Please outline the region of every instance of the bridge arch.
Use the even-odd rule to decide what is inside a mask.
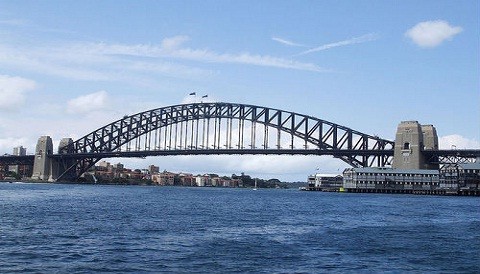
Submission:
[[[196,103],[175,105],[153,109],[124,117],[90,133],[61,149],[65,157],[76,158],[75,163],[69,164],[68,171],[76,166],[76,174],[80,175],[102,158],[159,155],[214,154],[299,154],[332,155],[355,167],[366,166],[383,166],[391,164],[394,142],[359,132],[337,124],[310,116],[283,110],[253,105],[216,102],[218,103]]]

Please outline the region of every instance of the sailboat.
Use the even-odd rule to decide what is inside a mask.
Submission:
[[[253,190],[257,190],[257,179],[255,179],[255,185],[253,189]]]

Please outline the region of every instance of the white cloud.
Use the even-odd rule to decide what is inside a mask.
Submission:
[[[463,31],[462,27],[458,27],[451,26],[448,22],[441,20],[434,21],[429,21],[421,22],[416,25],[410,29],[404,35],[409,38],[416,44],[421,47],[427,48],[431,48],[435,47],[439,45],[446,40],[450,40],[457,34]]]
[[[24,104],[26,98],[25,93],[36,88],[36,84],[34,81],[27,79],[19,77],[13,77],[6,75],[0,75],[0,110],[4,109],[13,109],[18,107]]]
[[[306,47],[305,45],[293,42],[289,40],[277,37],[272,37],[272,41],[273,40],[282,44],[289,46],[302,47]]]
[[[304,55],[309,53],[321,51],[337,47],[343,46],[347,46],[349,45],[362,43],[377,40],[379,35],[372,33],[357,37],[356,37],[346,40],[327,44],[307,50],[298,54],[297,56],[300,55]]]
[[[457,134],[453,134],[455,135],[450,135],[444,136],[439,138],[439,145],[440,149],[453,149],[451,148],[458,149],[480,149],[480,144],[479,140],[469,139]]]
[[[108,100],[108,95],[106,91],[99,91],[97,92],[77,97],[67,102],[67,112],[72,113],[87,113],[93,111],[104,109],[106,107]]]

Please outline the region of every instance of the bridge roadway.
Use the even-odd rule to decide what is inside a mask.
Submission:
[[[433,156],[444,157],[453,156],[467,158],[475,158],[480,157],[480,150],[476,149],[456,149],[454,150],[429,150],[423,151],[424,155],[427,156]]]
[[[4,156],[0,156],[0,165],[33,165],[35,155],[26,155],[22,156],[8,155],[2,155]]]
[[[366,150],[362,151],[354,150],[339,150],[301,149],[192,149],[190,150],[168,150],[146,151],[132,151],[89,153],[57,154],[50,155],[51,158],[72,158],[76,159],[89,158],[138,158],[152,156],[194,155],[282,155],[315,155],[319,156],[324,155],[336,156],[340,155],[347,156],[378,155],[393,156],[393,150]],[[457,157],[474,159],[480,157],[480,150],[467,149],[461,150],[434,150],[424,151],[425,157]],[[0,164],[9,165],[25,164],[26,165],[33,165],[35,155],[16,156],[14,155],[4,155],[0,157]]]
[[[323,155],[344,156],[382,155],[393,156],[393,150],[387,150],[383,151],[377,150],[365,150],[361,151],[355,150],[332,150],[310,149],[193,149],[189,150],[168,150],[146,151],[133,151],[90,153],[60,154],[51,155],[52,158],[93,158],[97,157],[106,158],[138,157],[157,156],[188,155],[268,155],[315,155],[319,156]]]

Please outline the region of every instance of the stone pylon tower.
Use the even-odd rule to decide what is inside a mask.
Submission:
[[[41,136],[38,141],[36,146],[35,155],[34,165],[33,169],[32,178],[34,180],[48,180],[51,174],[51,159],[47,156],[53,154],[53,146],[52,139],[48,136]]]
[[[72,169],[68,170],[69,167],[73,165],[74,161],[73,159],[64,159],[56,160],[59,158],[50,158],[48,156],[53,154],[53,146],[52,139],[48,136],[43,136],[38,139],[35,155],[33,174],[31,178],[34,180],[38,180],[54,182],[63,174],[65,179],[68,180],[74,179],[76,170]],[[72,153],[73,149],[73,140],[70,138],[64,138],[59,142],[58,154],[65,154]]]
[[[436,130],[433,125],[421,125],[416,121],[403,121],[398,125],[395,141],[394,155],[393,168],[402,169],[438,169],[438,165],[432,165],[427,163],[422,151],[427,150],[438,150],[438,138]]]
[[[76,168],[70,168],[74,163],[74,159],[70,159],[61,159],[57,161],[54,166],[54,170],[52,171],[52,175],[51,180],[57,180],[59,176],[62,176],[62,180],[74,180],[76,177]],[[72,138],[63,138],[59,144],[58,150],[58,154],[66,154],[73,153],[74,147]]]
[[[438,138],[436,130],[434,126],[432,125],[422,125],[421,127],[423,136],[424,144],[424,150],[438,150]]]
[[[422,130],[424,143],[424,147],[423,150],[437,150],[439,149],[438,140],[438,136],[435,127],[432,125],[423,125],[421,126]],[[425,163],[423,169],[439,169],[439,165],[437,164],[433,164]]]

